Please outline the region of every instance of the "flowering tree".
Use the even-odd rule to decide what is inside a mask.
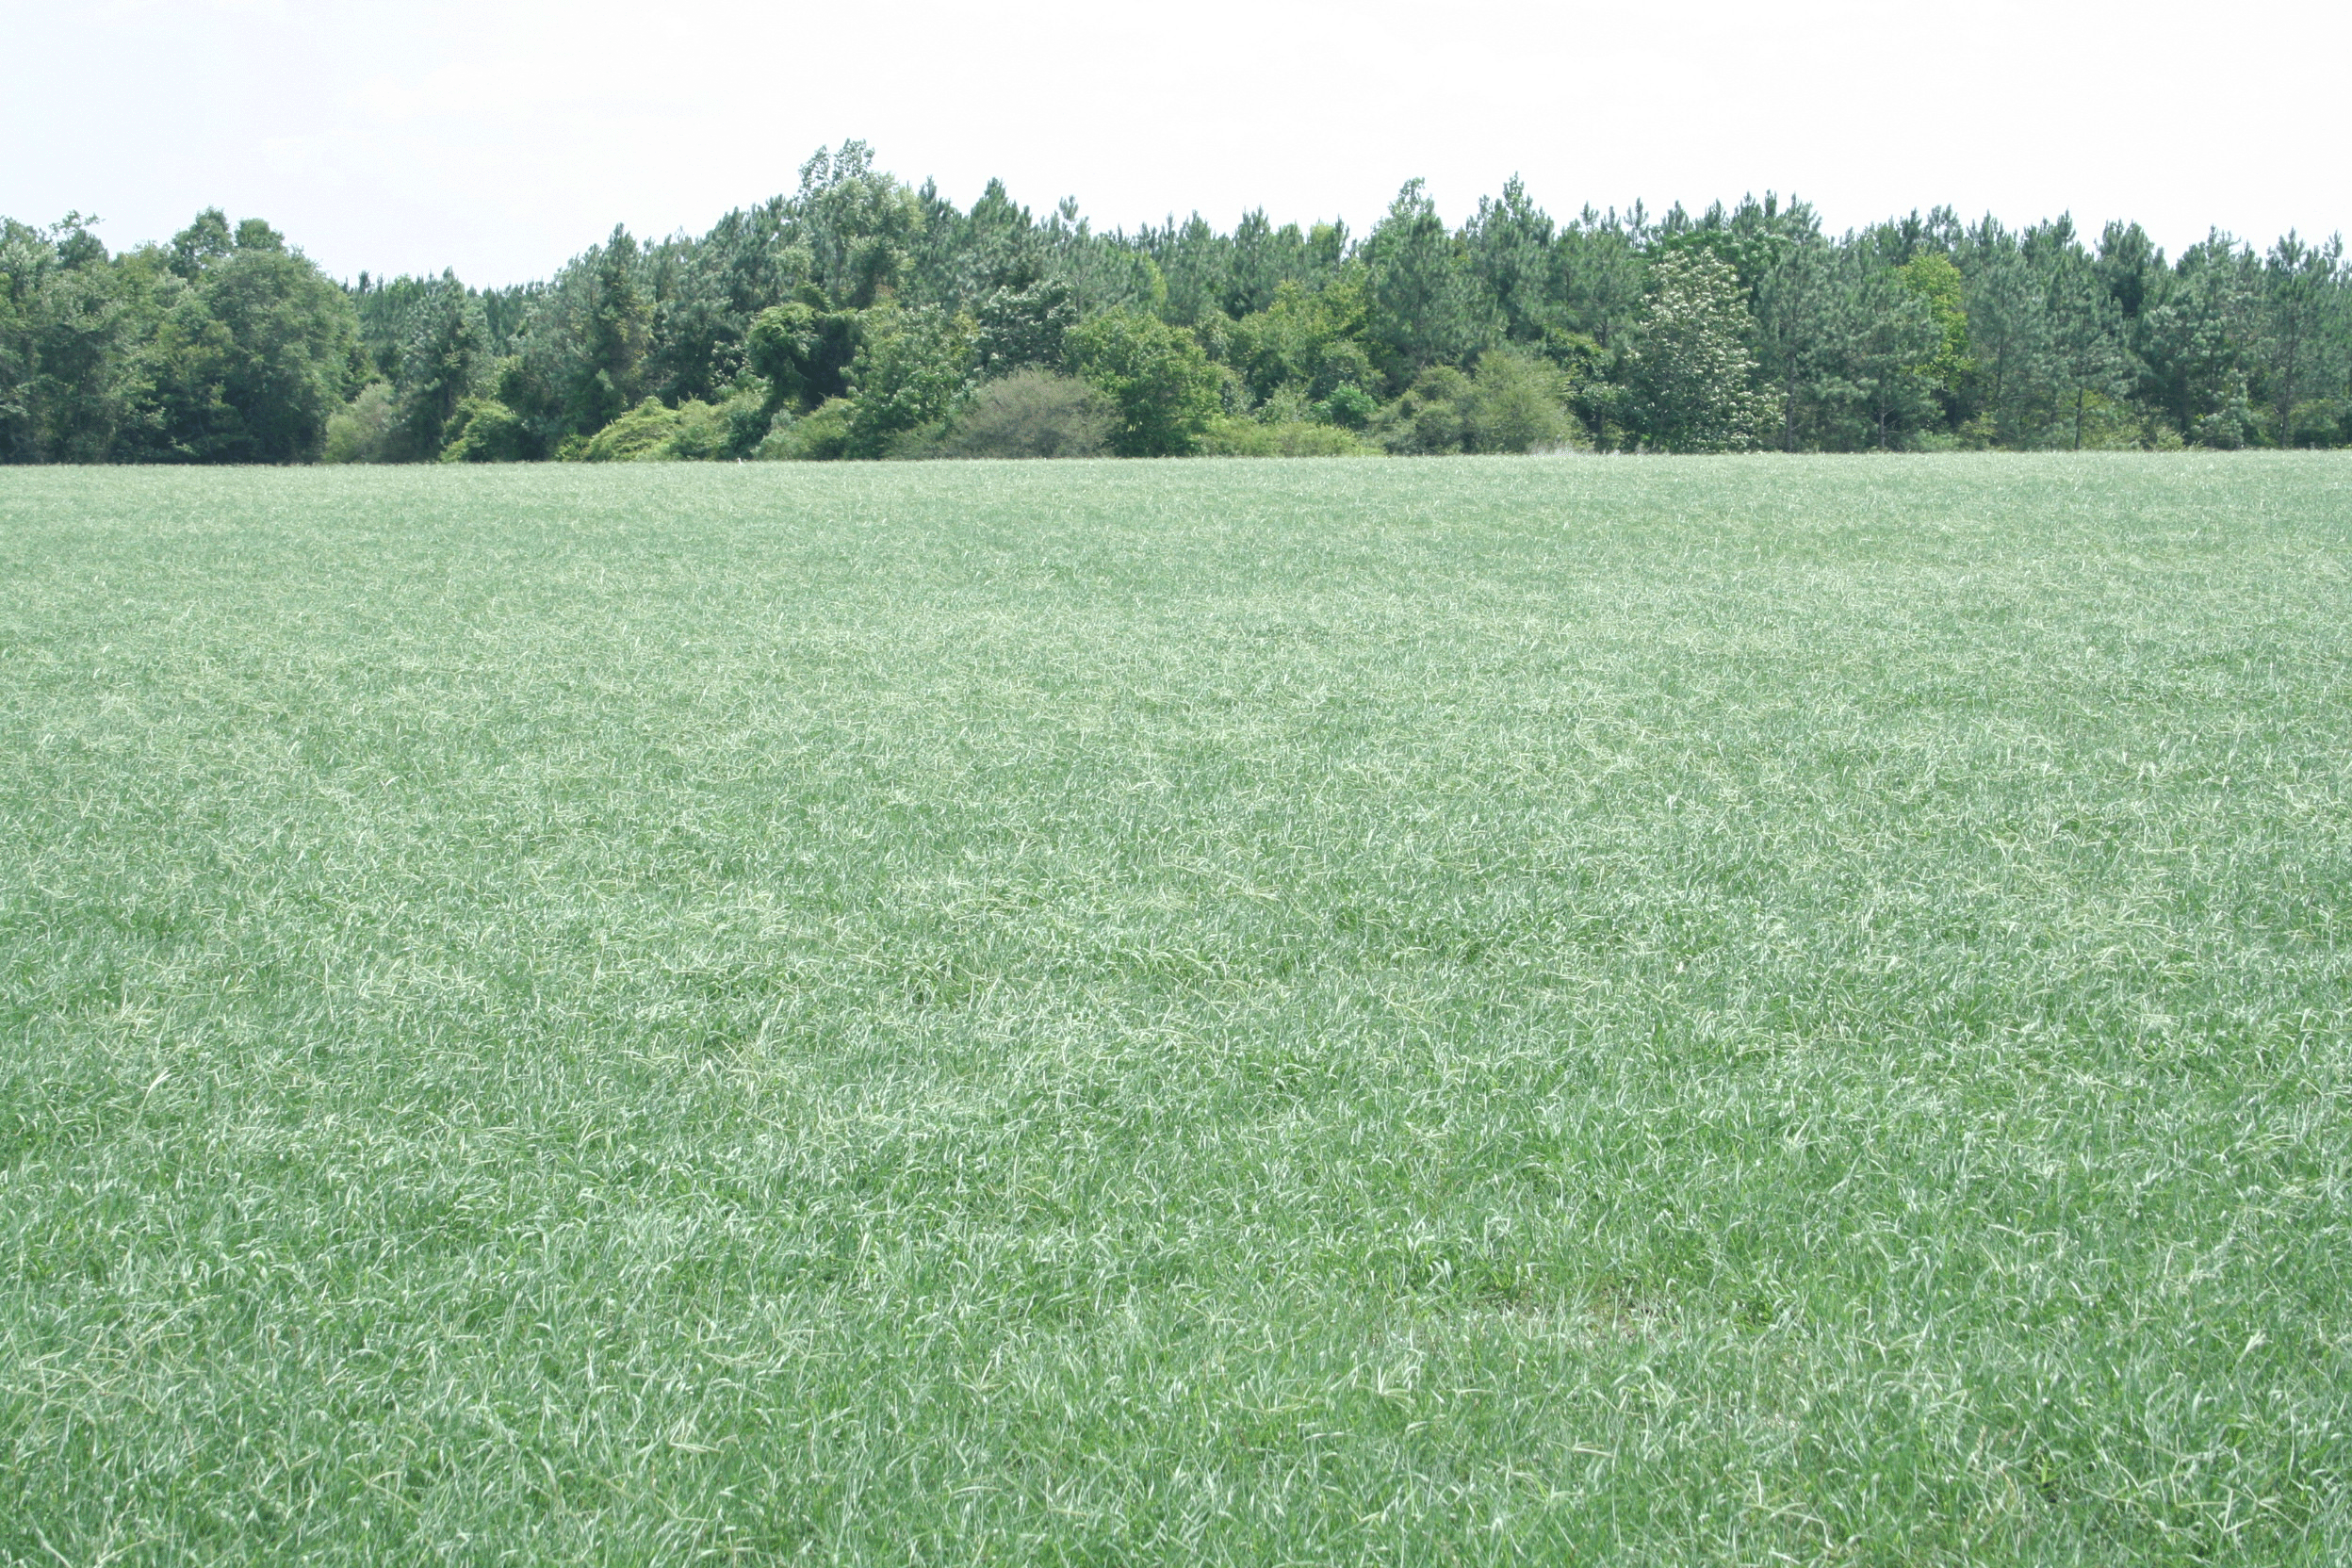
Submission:
[[[1736,271],[1721,259],[1696,249],[1667,252],[1653,265],[1650,294],[1626,367],[1630,408],[1638,428],[1652,445],[1675,452],[1712,452],[1748,449],[1770,411],[1753,384],[1756,367],[1747,345],[1750,322]]]

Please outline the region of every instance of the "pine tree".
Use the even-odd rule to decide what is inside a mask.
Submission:
[[[1824,379],[1835,374],[1841,302],[1836,254],[1825,245],[1809,244],[1790,249],[1764,276],[1756,290],[1755,311],[1761,359],[1760,370],[1779,406],[1777,445],[1790,452],[1798,449],[1800,404],[1821,398]]]
[[[2084,412],[2090,397],[2122,396],[2131,387],[2134,368],[2124,345],[2121,308],[2089,258],[2075,249],[2062,255],[2052,271],[2048,295],[2052,379],[2069,408],[2072,449],[2081,450]]]

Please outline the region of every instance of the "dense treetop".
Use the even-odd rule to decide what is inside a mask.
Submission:
[[[2262,251],[2220,232],[2169,258],[2133,223],[2084,237],[2065,217],[2018,230],[1937,209],[1832,237],[1800,201],[1551,218],[1514,181],[1453,229],[1415,180],[1362,237],[1338,223],[1278,226],[1254,211],[1222,233],[1197,216],[1132,233],[1096,233],[1069,200],[1039,218],[993,182],[968,211],[880,171],[853,141],[809,159],[794,193],[727,214],[707,235],[645,242],[618,228],[544,283],[475,290],[451,275],[336,285],[267,223],[207,211],[170,242],[110,254],[78,215],[44,229],[0,220],[0,456],[10,462],[462,461],[1522,451],[1571,445],[1671,451],[2352,446],[2352,276],[2338,238],[2315,244],[2292,233]]]

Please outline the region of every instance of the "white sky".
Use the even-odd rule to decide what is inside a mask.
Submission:
[[[2352,164],[2344,137],[2352,4],[2284,0],[2241,12],[2202,0],[1983,0],[1976,4],[1691,0],[1670,8],[1519,1],[1108,5],[1021,0],[993,5],[503,0],[0,0],[0,212],[36,223],[94,210],[112,247],[168,236],[204,204],[270,219],[336,275],[454,268],[478,285],[543,276],[621,220],[642,235],[705,229],[723,210],[789,189],[813,147],[862,137],[886,169],[968,204],[992,173],[1039,213],[1069,193],[1102,228],[1200,210],[1221,228],[1260,204],[1279,221],[1342,216],[1362,230],[1415,173],[1456,220],[1514,172],[1554,214],[1645,199],[1655,209],[1772,189],[1811,199],[1835,229],[1939,203],[2019,222],[2070,210],[2084,228],[2130,215],[2174,250],[2217,224],[2264,243],[2290,226],[2319,236],[2352,225]]]

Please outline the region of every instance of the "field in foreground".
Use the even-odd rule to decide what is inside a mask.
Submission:
[[[2343,1562],[2352,1546],[2352,458],[2185,457],[0,473],[0,1560],[63,1561],[1689,1562]]]

